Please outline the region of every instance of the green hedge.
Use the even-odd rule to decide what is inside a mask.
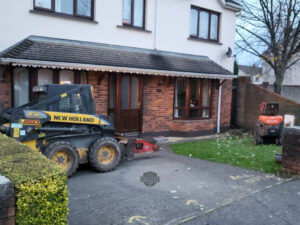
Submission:
[[[49,224],[53,225],[60,224],[67,224],[68,206],[68,202],[67,179],[65,171],[54,164],[40,153],[32,150],[28,147],[4,135],[0,134],[0,173],[12,181],[14,185],[16,196],[16,222],[18,225],[37,224]]]

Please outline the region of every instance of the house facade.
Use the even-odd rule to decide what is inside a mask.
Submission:
[[[251,78],[251,82],[254,84],[258,85],[262,85],[263,83],[262,68],[255,65],[250,66],[244,65],[239,65],[239,76],[250,76]]]
[[[294,101],[300,103],[300,62],[298,62],[286,71],[285,76],[283,83],[282,91],[281,95]],[[267,85],[269,90],[273,91],[273,90],[275,79],[274,71],[273,70],[267,63],[263,62],[263,80]]]
[[[231,86],[233,58],[226,56],[227,49],[234,48],[235,23],[236,17],[241,8],[236,2],[229,0],[191,0],[187,1],[177,0],[117,0],[113,1],[97,0],[13,0],[0,2],[0,28],[3,32],[0,36],[0,73],[1,77],[0,90],[0,108],[22,105],[35,98],[31,89],[37,85],[56,83],[92,84],[96,110],[98,114],[109,116],[120,133],[135,132],[146,134],[187,135],[211,133],[228,128],[230,124]]]

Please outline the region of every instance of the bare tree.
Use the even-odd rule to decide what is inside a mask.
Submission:
[[[267,63],[274,71],[275,77],[274,92],[281,93],[285,72],[300,60],[300,0],[239,0],[243,7],[240,17],[240,20],[237,26],[237,33],[240,39],[235,43],[239,49],[247,52],[259,57]]]

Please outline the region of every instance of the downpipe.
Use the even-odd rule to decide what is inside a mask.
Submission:
[[[222,95],[222,89],[223,83],[222,85],[222,80],[220,80],[219,91],[218,102],[218,106],[217,121],[217,134],[220,134],[220,127],[221,115],[221,111]]]

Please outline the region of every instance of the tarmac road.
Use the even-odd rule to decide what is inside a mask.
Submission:
[[[281,179],[272,175],[245,169],[177,155],[173,154],[167,145],[163,145],[160,152],[141,155],[132,160],[122,162],[116,170],[108,173],[98,173],[88,166],[82,166],[79,170],[69,181],[69,206],[70,210],[69,219],[69,225],[106,225],[131,224],[135,225],[186,224],[267,224],[300,224],[300,180],[293,181]],[[144,173],[150,171],[155,172],[159,177],[159,181],[154,187],[149,187],[141,182],[141,177]]]

